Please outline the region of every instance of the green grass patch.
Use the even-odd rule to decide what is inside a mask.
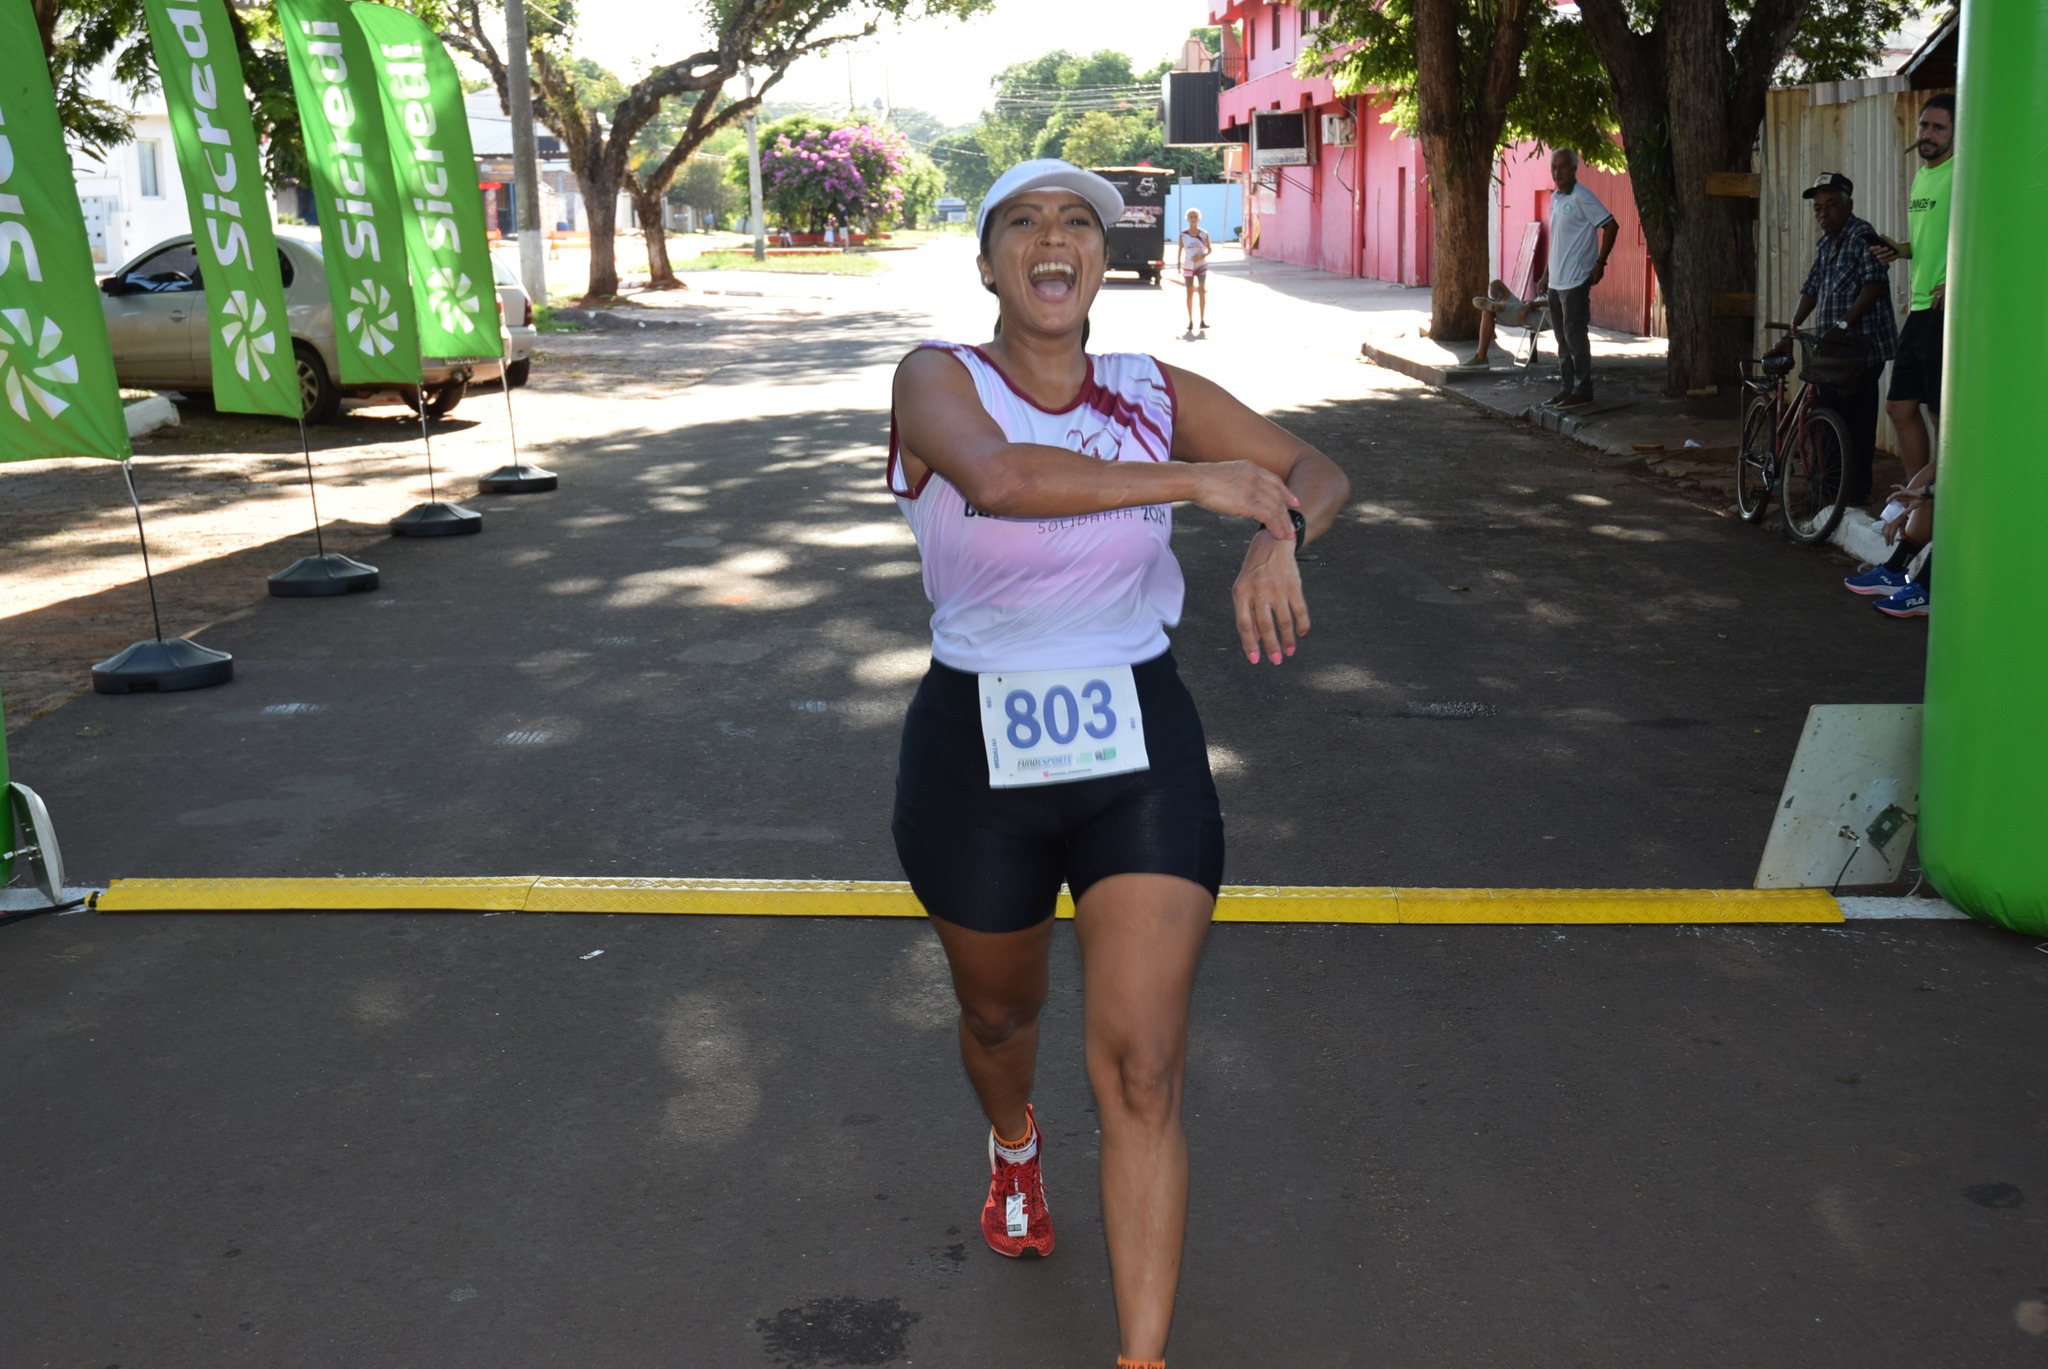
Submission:
[[[707,253],[676,265],[679,273],[721,270],[852,276],[871,276],[887,272],[887,263],[879,258],[853,254],[770,256],[764,261],[756,262],[748,251]]]
[[[537,332],[543,334],[560,334],[584,331],[584,326],[579,322],[557,318],[557,309],[552,306],[540,306],[534,310],[534,323]]]

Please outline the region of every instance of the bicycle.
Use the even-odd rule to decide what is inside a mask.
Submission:
[[[1815,400],[1815,380],[1853,382],[1865,362],[1859,358],[1814,355],[1823,339],[1782,323],[1765,323],[1766,329],[1787,332],[1802,349],[1801,381],[1789,400],[1786,381],[1794,365],[1790,355],[1772,355],[1740,363],[1741,383],[1753,398],[1746,403],[1737,471],[1737,507],[1744,522],[1761,522],[1775,496],[1786,534],[1804,545],[1824,542],[1839,524],[1846,508],[1849,437],[1843,417]]]

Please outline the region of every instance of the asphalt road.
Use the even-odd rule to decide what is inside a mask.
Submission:
[[[1114,1352],[1070,936],[1062,934],[1041,1078],[1058,1255],[1012,1266],[978,1246],[982,1132],[953,1060],[944,969],[927,929],[902,922],[440,915],[77,916],[0,930],[1,1365],[145,1366],[1107,1364]],[[2027,1366],[2048,1356],[2048,1085],[2036,1043],[2048,963],[2026,940],[1963,923],[1834,928],[1218,928],[1200,978],[1189,1097],[1197,1192],[1173,1364]],[[488,500],[480,538],[376,547],[385,589],[339,602],[254,601],[204,637],[239,658],[233,686],[190,695],[81,698],[9,737],[14,772],[50,800],[77,881],[137,875],[584,874],[897,878],[885,827],[897,721],[925,657],[914,551],[880,482],[888,367],[912,340],[987,326],[963,257],[939,250],[843,292],[685,390],[648,381],[676,337],[584,337],[574,386],[535,379],[525,437],[565,481],[557,495]],[[1226,594],[1244,532],[1196,511],[1179,516],[1191,605],[1175,647],[1209,725],[1230,830],[1232,882],[1663,886],[1747,884],[1808,705],[1917,699],[1924,633],[1848,599],[1838,563],[1707,511],[1667,487],[1355,363],[1344,319],[1293,278],[1222,277],[1210,342],[1180,341],[1171,294],[1114,286],[1096,309],[1098,347],[1143,347],[1217,377],[1328,450],[1352,475],[1357,502],[1309,569],[1315,632],[1278,671],[1233,660]],[[631,347],[635,379],[610,388],[590,358]]]
[[[564,476],[558,494],[471,500],[487,517],[478,538],[388,542],[360,554],[383,570],[382,590],[338,601],[256,600],[202,637],[238,658],[231,688],[166,696],[84,697],[10,738],[16,766],[59,812],[75,877],[356,874],[898,878],[886,828],[899,718],[927,659],[926,613],[912,541],[882,483],[889,368],[922,335],[983,336],[990,307],[957,249],[915,254],[891,277],[843,282],[834,312],[804,317],[689,388],[652,385],[666,353],[697,366],[689,329],[599,335],[582,346],[617,348],[619,384],[579,357],[574,385],[537,384],[521,401],[526,447]],[[1149,349],[1220,379],[1330,453],[1351,474],[1356,500],[1306,573],[1315,631],[1284,668],[1238,660],[1227,598],[1246,530],[1195,508],[1179,512],[1176,542],[1191,588],[1175,650],[1205,715],[1230,833],[1229,881],[1241,883],[1708,887],[1749,883],[1809,704],[1918,699],[1925,624],[1888,621],[1838,588],[1843,563],[1699,507],[1669,484],[1613,468],[1562,440],[1481,415],[1359,361],[1341,310],[1304,303],[1242,276],[1221,282],[1210,342],[1182,342],[1172,292],[1118,284],[1098,304],[1098,347]]]

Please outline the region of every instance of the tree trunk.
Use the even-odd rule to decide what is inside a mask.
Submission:
[[[1715,295],[1753,292],[1758,239],[1749,201],[1706,195],[1707,176],[1714,171],[1749,171],[1769,80],[1789,45],[1810,0],[1758,0],[1738,35],[1732,13],[1718,0],[1665,0],[1649,33],[1635,33],[1620,0],[1581,0],[1582,20],[1613,89],[1633,190],[1665,305],[1669,348],[1665,394],[1679,398],[1689,390],[1732,385],[1752,343],[1750,319],[1714,316]]]
[[[1430,338],[1439,343],[1477,338],[1479,317],[1472,303],[1473,296],[1485,293],[1489,277],[1489,192],[1492,164],[1469,157],[1449,170],[1437,170],[1450,164],[1425,145],[1425,154],[1431,166],[1431,201],[1434,220],[1434,244]]]
[[[600,177],[594,176],[582,182],[590,249],[590,265],[586,299],[582,303],[587,306],[594,306],[618,295],[619,283],[615,251],[617,180],[607,184],[599,184]]]
[[[1435,244],[1430,337],[1439,343],[1477,338],[1479,318],[1470,298],[1484,292],[1488,278],[1490,177],[1507,110],[1519,86],[1522,58],[1527,44],[1531,0],[1507,0],[1495,9],[1483,72],[1473,87],[1467,85],[1463,69],[1473,55],[1460,31],[1461,6],[1454,0],[1415,0],[1413,20],[1417,76],[1417,130],[1429,168]]]
[[[641,186],[633,190],[632,199],[645,241],[650,271],[650,290],[668,290],[685,288],[674,274],[666,247],[666,231],[663,222],[664,194]]]
[[[1751,353],[1753,337],[1749,318],[1714,316],[1713,303],[1716,294],[1753,292],[1756,257],[1755,221],[1742,212],[1751,202],[1705,195],[1706,170],[1748,171],[1749,157],[1715,156],[1716,149],[1688,147],[1682,138],[1674,139],[1673,156],[1679,178],[1672,191],[1680,232],[1674,233],[1662,259],[1653,255],[1666,307],[1668,342],[1666,395],[1681,396],[1691,390],[1736,385],[1739,363]]]

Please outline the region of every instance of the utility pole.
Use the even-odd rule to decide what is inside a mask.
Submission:
[[[514,167],[516,218],[522,284],[536,309],[547,306],[543,233],[540,221],[538,172],[532,113],[525,0],[506,0],[508,90]]]
[[[751,111],[745,122],[749,169],[750,215],[754,231],[754,258],[758,263],[766,260],[766,240],[761,171],[757,133],[757,119]],[[751,100],[753,95],[753,80],[750,70],[744,70],[743,75],[745,98]]]

